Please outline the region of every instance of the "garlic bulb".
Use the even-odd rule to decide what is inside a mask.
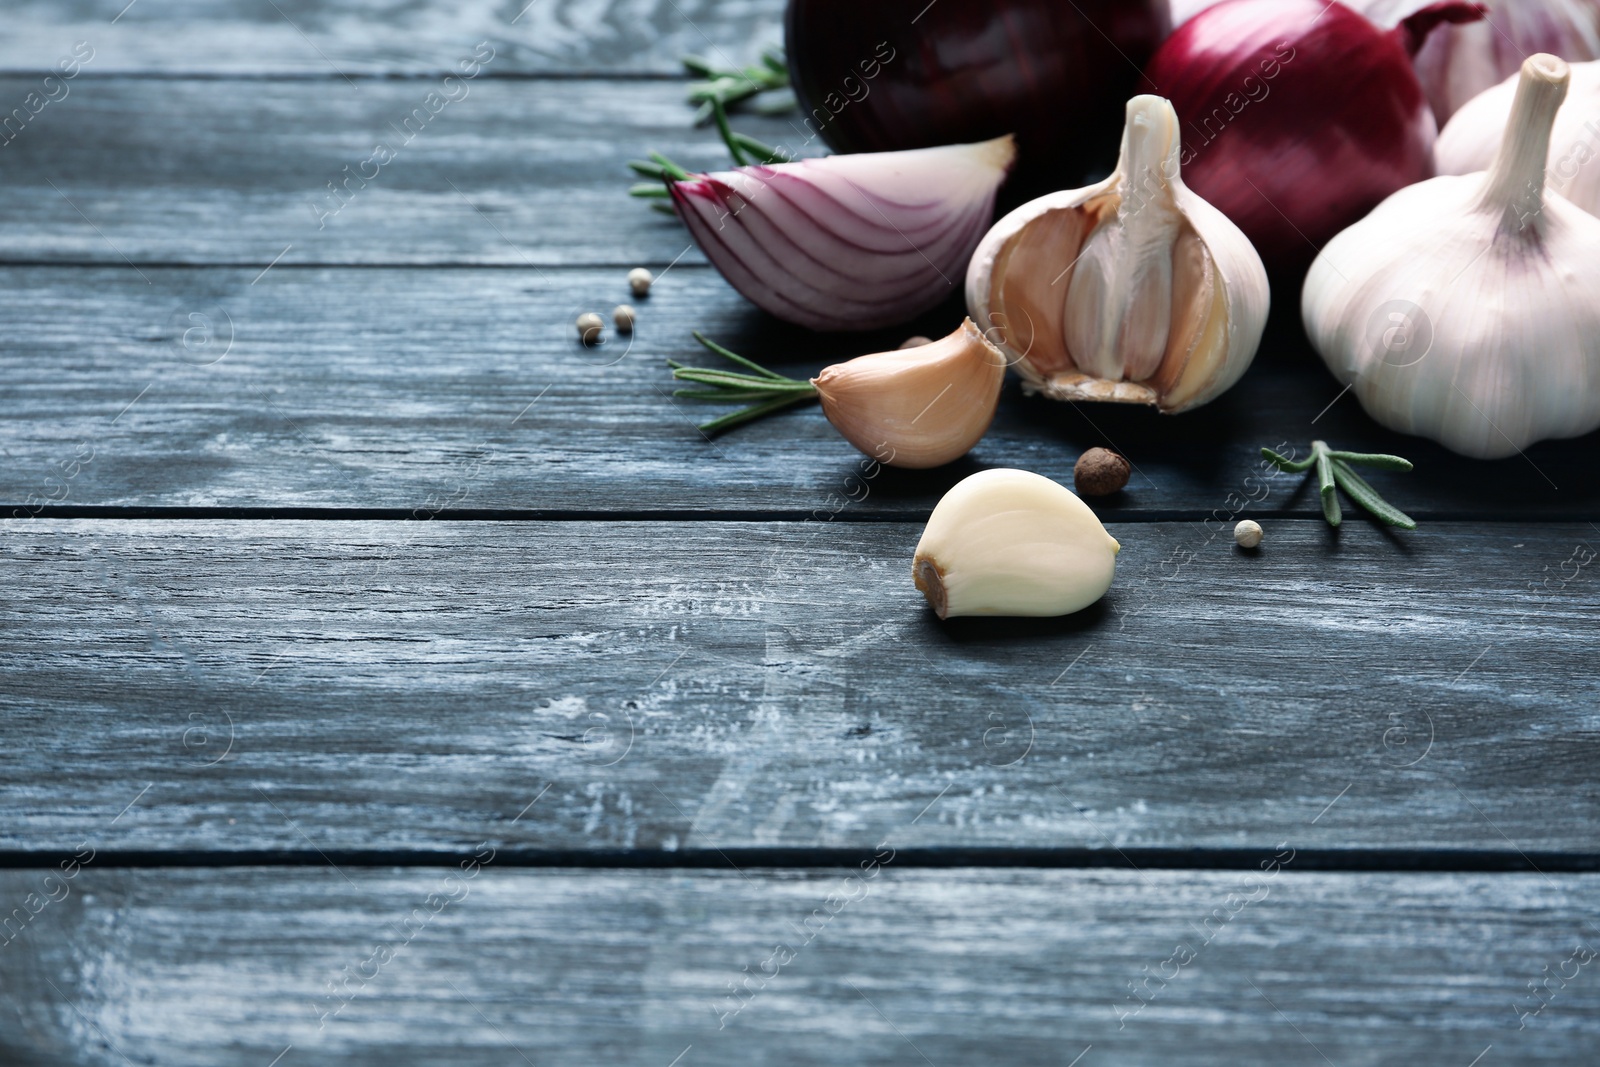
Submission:
[[[1350,385],[1371,417],[1394,430],[1431,437],[1459,453],[1478,458],[1506,457],[1541,439],[1576,436],[1600,426],[1600,221],[1544,187],[1551,128],[1567,89],[1570,68],[1557,57],[1540,54],[1526,60],[1501,146],[1488,173],[1439,177],[1402,189],[1327,245],[1307,275],[1301,308],[1309,338],[1337,377]]]
[[[1098,400],[1150,404],[1172,413],[1207,403],[1235,383],[1252,361],[1268,316],[1269,292],[1265,268],[1246,236],[1227,218],[1186,188],[1180,177],[1180,137],[1176,114],[1168,100],[1140,95],[1129,101],[1120,162],[1109,178],[1089,188],[1055,193],[1023,205],[998,222],[981,241],[967,270],[966,293],[969,312],[1014,363],[1032,389],[1058,400]]]
[[[1468,100],[1518,71],[1525,57],[1537,53],[1550,53],[1569,61],[1600,60],[1600,0],[1496,0],[1488,3],[1484,21],[1443,27],[1430,35],[1415,57],[1414,65],[1441,128]],[[1351,0],[1350,5],[1380,24],[1391,27],[1434,0]]]
[[[1058,616],[1081,610],[1101,598],[1110,587],[1120,546],[1085,503],[1066,488],[1038,474],[1016,469],[990,469],[970,476],[953,487],[934,509],[914,555],[913,580],[940,618],[975,615]]]
[[[1571,64],[1571,81],[1566,99],[1558,112],[1551,135],[1546,174],[1547,187],[1594,215],[1600,215],[1600,166],[1588,165],[1600,158],[1600,61]],[[1436,168],[1439,174],[1464,174],[1488,170],[1503,138],[1521,75],[1514,76],[1473,98],[1455,113],[1440,135],[1435,147]]]
[[[840,434],[864,453],[891,466],[918,469],[940,466],[966,454],[987,431],[995,412],[1006,366],[1004,357],[967,318],[957,330],[941,340],[912,348],[867,355],[825,368],[811,383],[816,388],[824,413]]]
[[[1007,136],[979,143],[902,151],[831,156],[699,175],[668,183],[673,203],[697,244],[733,287],[758,306],[784,320],[821,331],[866,330],[903,323],[938,304],[950,294],[992,214],[996,194],[1015,158],[1014,140]]]

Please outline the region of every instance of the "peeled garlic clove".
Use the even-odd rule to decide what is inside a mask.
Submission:
[[[972,475],[953,487],[935,508],[917,548],[913,565],[913,580],[940,618],[975,615],[1058,616],[1081,610],[1101,598],[1110,587],[1120,546],[1083,501],[1060,484],[1037,474],[1017,469],[991,469]]]
[[[1096,400],[1149,404],[1171,413],[1211,401],[1238,380],[1255,356],[1269,310],[1269,284],[1262,261],[1239,228],[1186,187],[1180,177],[1180,130],[1172,104],[1158,96],[1138,96],[1129,101],[1121,157],[1113,175],[1095,186],[1048,195],[1022,206],[998,222],[980,242],[967,270],[966,293],[969,313],[1014,363],[1034,390],[1061,401]]]
[[[697,244],[732,286],[749,300],[781,319],[821,331],[865,330],[903,323],[938,304],[951,292],[992,214],[995,196],[1016,156],[1011,136],[978,143],[893,152],[840,155],[705,174],[668,185],[677,209]]]
[[[1589,165],[1600,158],[1600,61],[1571,64],[1568,94],[1557,113],[1550,137],[1546,171],[1546,186],[1593,215],[1600,215],[1600,166]],[[1521,77],[1519,73],[1473,98],[1457,111],[1441,133],[1434,149],[1437,173],[1448,175],[1468,174],[1489,169],[1503,139]]]
[[[1005,370],[1005,358],[967,318],[957,330],[941,340],[913,348],[867,355],[826,368],[813,382],[825,414],[840,434],[864,453],[888,465],[916,469],[940,466],[968,453],[992,423]]]
[[[1435,178],[1400,190],[1326,246],[1307,274],[1301,310],[1309,338],[1335,375],[1349,385],[1371,417],[1392,429],[1429,437],[1464,455],[1482,459],[1510,456],[1540,439],[1576,436],[1600,427],[1600,221],[1544,187],[1552,126],[1568,85],[1569,67],[1559,58],[1541,53],[1526,60],[1502,143],[1489,172]]]

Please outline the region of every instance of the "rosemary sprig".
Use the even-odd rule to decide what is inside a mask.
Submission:
[[[677,389],[672,395],[688,399],[720,403],[749,403],[747,407],[700,425],[698,429],[709,435],[749,422],[786,407],[817,398],[816,388],[807,380],[790,378],[775,373],[711,341],[698,331],[693,331],[694,338],[708,350],[751,372],[745,373],[721,369],[690,367],[672,360],[667,361],[675,379],[708,387],[703,389]]]
[[[703,57],[683,56],[682,63],[690,74],[702,80],[691,85],[688,94],[689,102],[698,105],[694,118],[695,125],[702,125],[713,118],[717,107],[727,108],[770,91],[790,88],[790,78],[784,53],[780,48],[768,48],[762,55],[760,64],[737,69],[719,69]]]
[[[1331,449],[1324,441],[1313,441],[1311,455],[1303,460],[1291,460],[1268,448],[1261,449],[1262,456],[1280,470],[1290,473],[1301,473],[1315,467],[1324,517],[1333,526],[1341,525],[1342,515],[1336,491],[1341,489],[1357,504],[1385,524],[1409,530],[1417,529],[1415,521],[1386,501],[1353,468],[1358,465],[1384,470],[1405,472],[1414,469],[1411,462],[1395,455],[1356,453]]]
[[[789,88],[789,74],[782,49],[769,49],[763,53],[760,64],[737,70],[718,69],[702,57],[686,56],[681,59],[687,72],[704,80],[690,86],[689,101],[698,105],[694,124],[713,121],[736,166],[789,162],[794,158],[789,153],[731,129],[727,113],[731,106],[770,90]],[[671,198],[667,188],[672,182],[691,180],[692,174],[657,151],[651,152],[649,160],[633,160],[628,165],[634,172],[653,181],[636,183],[628,190],[631,196],[653,200],[651,207],[666,214],[677,215],[671,204],[660,202]]]

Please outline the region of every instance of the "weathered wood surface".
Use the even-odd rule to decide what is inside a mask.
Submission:
[[[883,866],[853,871],[591,872],[431,869],[258,869],[114,871],[83,867],[71,881],[36,870],[0,872],[0,903],[7,910],[56,894],[0,953],[0,1056],[17,1067],[277,1064],[619,1064],[640,1065],[906,1063],[1039,1065],[1312,1063],[1559,1064],[1591,1063],[1600,1047],[1600,986],[1594,976],[1600,877],[1296,874],[1293,843],[1281,850],[1287,863],[1252,873],[898,870],[888,843]]]
[[[1261,471],[1260,446],[1306,448],[1314,435],[1351,448],[1400,452],[1419,464],[1414,474],[1373,476],[1392,501],[1419,518],[1592,519],[1600,515],[1600,475],[1591,459],[1596,438],[1537,445],[1524,456],[1493,463],[1468,463],[1429,443],[1379,429],[1305,348],[1293,324],[1278,330],[1242,384],[1210,406],[1177,418],[1110,405],[1072,406],[1023,397],[1011,381],[992,430],[968,459],[933,472],[882,471],[863,481],[862,460],[813,408],[787,413],[706,442],[693,425],[724,409],[673,399],[665,358],[715,363],[689,336],[694,328],[794,374],[812,373],[827,362],[898,343],[905,330],[861,338],[810,338],[754,311],[711,270],[680,265],[664,275],[640,307],[638,331],[594,349],[581,346],[571,323],[580,312],[628,300],[624,269],[520,270],[258,269],[0,268],[0,285],[9,295],[0,382],[0,515],[29,514],[45,506],[308,508],[539,512],[827,515],[921,519],[951,484],[982,466],[1016,466],[1068,482],[1083,449],[1105,444],[1125,452],[1138,467],[1127,491],[1095,504],[1107,517],[1211,519],[1319,514],[1304,477]],[[953,327],[962,312],[946,309],[921,324],[927,331]]]
[[[17,0],[7,5],[8,32],[0,39],[0,71],[45,71],[77,41],[88,41],[96,51],[87,72],[173,75],[361,77],[450,70],[481,41],[489,41],[504,58],[496,74],[678,73],[678,58],[686,52],[725,58],[729,65],[751,62],[763,47],[781,42],[783,0],[416,0],[376,3],[353,0],[192,0],[180,4],[150,0]]]
[[[525,269],[563,264],[667,265],[691,245],[681,225],[626,194],[635,177],[625,163],[656,148],[690,168],[726,167],[729,154],[713,131],[693,128],[682,84],[666,82],[490,79],[491,60],[478,78],[446,87],[440,78],[370,81],[357,90],[340,81],[75,79],[66,98],[47,105],[0,150],[0,171],[7,192],[0,215],[7,261],[253,264],[252,276],[269,263],[495,263]],[[758,136],[801,144],[785,120],[748,120],[739,126]],[[0,77],[0,100],[24,100],[39,78]],[[692,249],[684,261],[704,260]]]
[[[935,620],[908,581],[917,524],[348,521],[129,521],[37,519],[8,521],[0,545],[0,658],[10,759],[0,766],[0,849],[225,849],[458,849],[487,838],[503,848],[641,851],[772,846],[866,848],[890,835],[903,847],[1269,847],[1288,837],[1307,847],[1600,853],[1595,571],[1567,561],[1593,536],[1588,524],[1433,524],[1403,541],[1356,523],[1336,535],[1318,521],[1276,521],[1256,558],[1194,524],[1112,524],[1123,545],[1116,585],[1104,603],[1065,620]]]

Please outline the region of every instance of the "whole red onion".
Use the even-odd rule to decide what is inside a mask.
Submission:
[[[1017,136],[1020,166],[1007,187],[1013,197],[1070,186],[1115,163],[1127,99],[1138,90],[1139,69],[1170,29],[1167,0],[845,0],[789,0],[786,21],[786,52],[803,115],[796,125],[796,142],[818,138],[839,152],[882,151],[981,141],[1011,133]]]
[[[1324,243],[1398,189],[1433,175],[1431,151],[1438,129],[1410,60],[1431,29],[1443,22],[1466,22],[1482,18],[1483,4],[1454,0],[1431,3],[1388,31],[1342,4],[1325,0],[1224,0],[1187,20],[1158,50],[1145,72],[1155,91],[1171,100],[1183,124],[1182,178],[1197,195],[1222,211],[1248,235],[1267,264],[1286,270],[1307,264]]]

